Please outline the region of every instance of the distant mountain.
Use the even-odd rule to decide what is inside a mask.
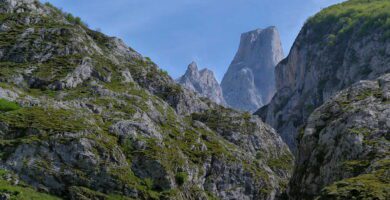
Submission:
[[[274,74],[275,66],[282,60],[284,56],[278,31],[275,26],[264,29],[259,29],[241,34],[241,40],[238,51],[223,79],[221,83],[225,99],[228,105],[236,109],[247,111],[255,111],[265,104],[269,103],[275,92],[275,78]]]
[[[222,90],[214,75],[212,71],[208,69],[203,69],[199,71],[196,63],[192,62],[188,67],[186,73],[176,81],[182,85],[186,88],[191,90],[199,94],[204,97],[208,98],[218,104],[223,105],[227,105],[223,97]]]

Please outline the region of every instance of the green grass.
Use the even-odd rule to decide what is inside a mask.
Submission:
[[[180,186],[182,186],[188,179],[188,174],[185,172],[178,172],[175,176],[176,183]]]
[[[1,112],[5,112],[12,111],[20,109],[20,107],[17,103],[10,101],[9,101],[5,99],[0,99],[0,110]]]
[[[308,20],[308,25],[314,28],[315,35],[319,37],[328,37],[328,45],[334,45],[338,39],[343,39],[349,36],[351,32],[355,31],[362,37],[372,33],[382,33],[382,39],[390,39],[390,1],[386,0],[350,0],[343,3],[335,5],[325,9],[318,14]]]
[[[43,130],[60,131],[79,131],[83,130],[90,129],[90,126],[88,126],[83,118],[78,116],[75,112],[69,110],[48,108],[46,109],[39,107],[30,107],[28,108],[23,108],[16,110],[0,114],[0,121],[4,122],[8,124],[14,128],[34,128]]]
[[[376,175],[372,174],[364,174],[353,178],[345,179],[341,181],[335,183],[327,187],[321,192],[321,196],[317,200],[330,199],[366,199],[387,200],[390,196],[390,189],[389,191],[390,186],[389,182],[385,182],[379,179]]]
[[[0,170],[0,194],[9,194],[11,198],[11,200],[60,200],[60,198],[49,195],[50,194],[41,193],[28,186],[23,183],[19,183],[18,185],[15,185],[5,180],[4,176],[10,172],[8,172],[4,170]]]
[[[271,158],[273,159],[268,160],[267,164],[274,170],[287,170],[292,171],[293,165],[293,159],[292,155],[283,155],[276,158]]]

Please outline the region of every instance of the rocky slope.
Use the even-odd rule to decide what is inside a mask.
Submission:
[[[153,63],[125,45],[120,39],[109,37],[89,29],[77,18],[62,12],[49,4],[43,5],[35,0],[0,0],[0,169],[0,188],[1,198],[21,199],[26,198],[55,199],[59,198],[70,199],[273,199],[282,193],[290,176],[292,165],[292,156],[286,145],[272,128],[264,123],[257,117],[227,109],[205,99],[198,98],[194,93],[179,86]],[[56,198],[43,193],[51,193]]]
[[[197,93],[201,96],[209,99],[218,104],[223,105],[227,105],[223,97],[222,89],[216,79],[213,72],[207,69],[203,69],[199,71],[196,63],[192,62],[188,67],[186,73],[176,81],[180,84],[185,88]]]
[[[236,109],[254,112],[262,106],[270,101],[275,92],[275,84],[274,73],[275,67],[284,56],[278,31],[275,27],[270,27],[265,29],[259,29],[242,34],[239,48],[221,83],[222,88],[224,93],[224,97],[228,104],[230,106]]]
[[[274,127],[291,149],[296,150],[296,139],[300,127],[304,125],[312,111],[339,91],[360,80],[372,80],[385,73],[390,72],[390,26],[388,22],[390,14],[390,2],[385,0],[351,0],[323,10],[318,14],[307,21],[295,42],[287,58],[277,65],[275,74],[277,91],[270,104],[255,112],[267,123]]]
[[[330,99],[311,114],[306,125],[299,138],[299,150],[294,174],[289,187],[289,194],[292,199],[331,199],[390,199],[390,91],[390,74],[386,74],[377,80],[371,81],[361,81],[342,91]]]

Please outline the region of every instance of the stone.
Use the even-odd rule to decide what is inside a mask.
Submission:
[[[208,98],[218,104],[222,105],[226,105],[223,95],[222,90],[219,84],[215,78],[214,73],[210,70],[206,68],[199,71],[196,63],[192,62],[188,67],[186,73],[176,81],[180,84],[186,88],[200,94],[200,96]]]
[[[275,66],[282,60],[284,56],[280,38],[276,27],[269,27],[265,29],[258,29],[242,34],[239,48],[232,62],[222,80],[221,85],[225,99],[228,105],[238,110],[254,112],[262,106],[268,103],[271,99],[276,91],[275,86],[274,74]]]

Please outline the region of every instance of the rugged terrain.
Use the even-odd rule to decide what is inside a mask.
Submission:
[[[317,109],[309,116],[307,124],[300,134],[299,138],[297,164],[294,171],[294,175],[290,182],[289,191],[290,199],[320,199],[390,199],[390,82],[390,74],[386,74],[378,79],[371,81],[361,81],[340,92]]]
[[[284,56],[278,31],[275,26],[264,29],[259,29],[242,34],[239,48],[221,83],[225,100],[226,100],[227,104],[233,108],[240,110],[253,112],[269,102],[275,93],[275,78],[274,74],[275,66],[282,60]]]
[[[49,4],[42,4],[33,0],[0,0],[0,169],[0,187],[1,199],[150,199],[273,199],[283,193],[291,173],[293,158],[287,146],[276,132],[257,117],[222,107],[181,87],[149,59],[143,57],[120,40],[89,29],[80,19],[55,8]]]
[[[222,89],[216,79],[213,72],[206,68],[199,71],[196,63],[192,62],[188,67],[186,73],[176,81],[185,88],[197,93],[201,96],[207,98],[220,105],[226,105],[226,103],[223,96]]]
[[[296,40],[287,58],[278,64],[275,71],[277,92],[270,103],[256,112],[266,122],[275,128],[292,150],[297,151],[296,139],[300,128],[305,125],[306,121],[313,110],[321,105],[339,91],[360,80],[372,80],[390,71],[390,27],[389,18],[390,2],[385,0],[351,0],[325,9],[307,21]]]

